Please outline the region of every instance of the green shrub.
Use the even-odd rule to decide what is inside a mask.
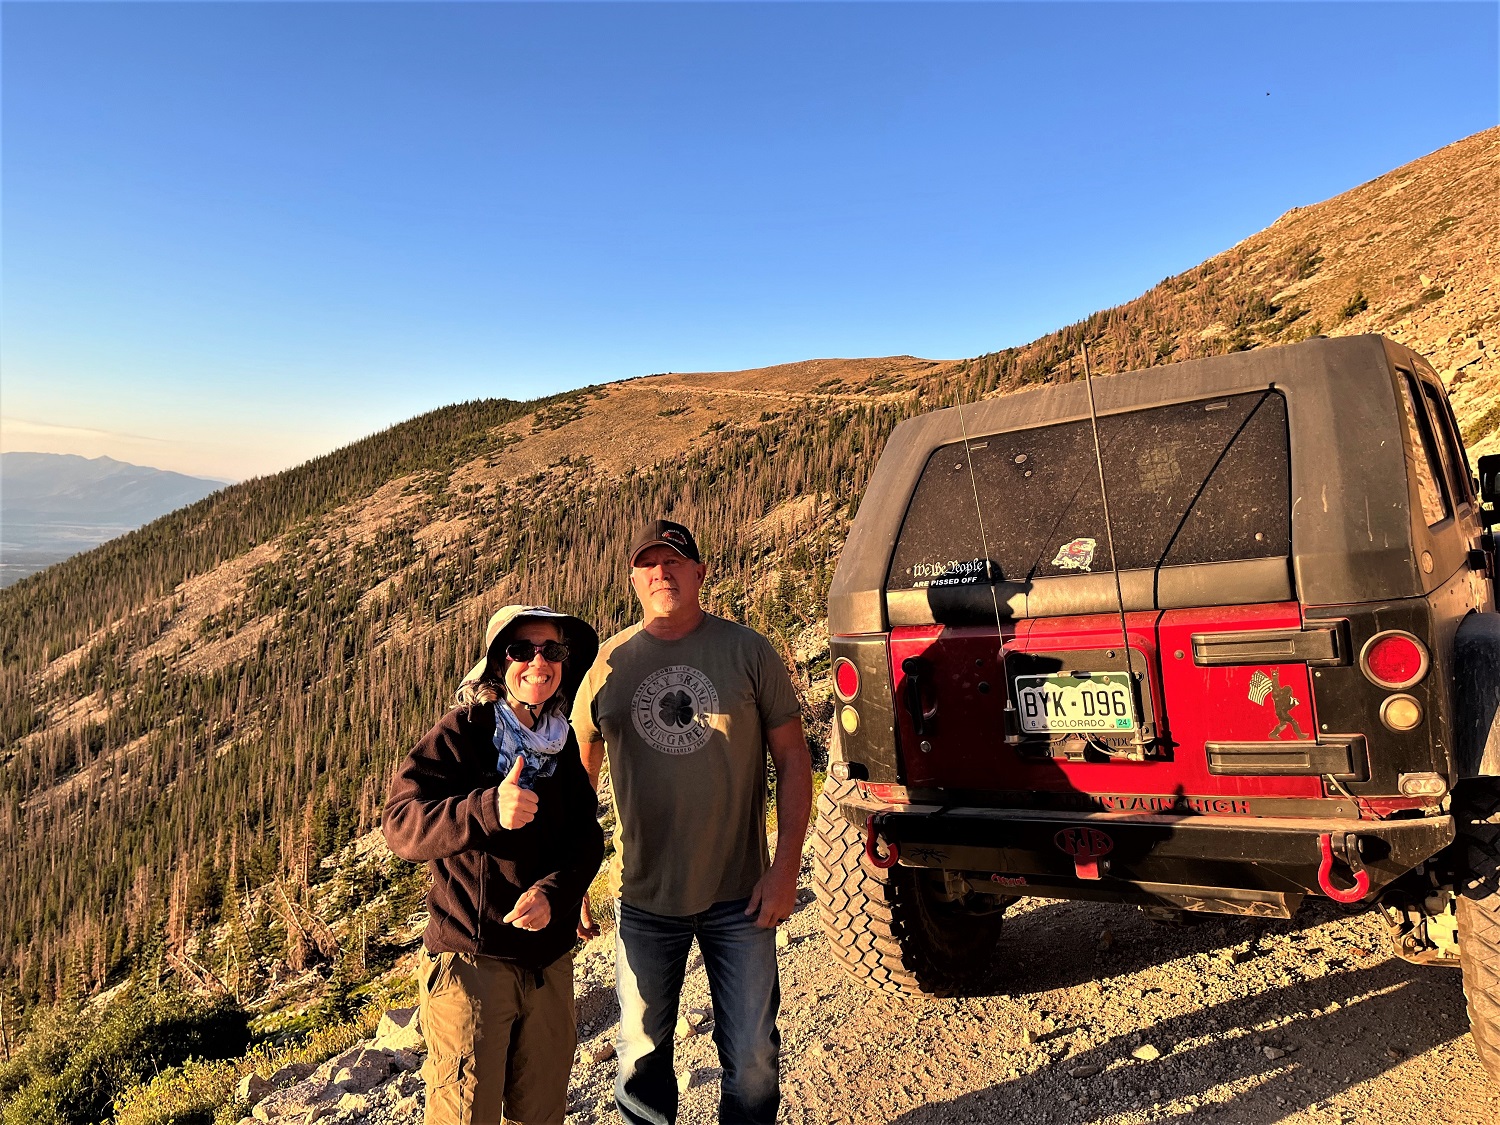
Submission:
[[[1341,314],[1344,319],[1349,319],[1362,312],[1368,308],[1368,301],[1363,291],[1357,291],[1350,299],[1341,310]]]
[[[240,1054],[250,1041],[246,1013],[232,1005],[205,1002],[172,988],[148,995],[132,985],[100,1009],[64,1005],[36,1017],[24,1046],[0,1072],[0,1090],[15,1093],[7,1099],[0,1122],[7,1125],[86,1125],[106,1119],[116,1098],[127,1088],[191,1058],[220,1059]]]
[[[1472,419],[1461,427],[1463,439],[1466,445],[1473,446],[1500,427],[1500,403],[1495,403],[1488,407],[1481,415]]]
[[[235,1088],[244,1060],[231,1061],[189,1062],[180,1067],[169,1068],[146,1084],[133,1087],[123,1093],[115,1104],[114,1125],[212,1125],[220,1107],[235,1102]]]
[[[247,1113],[249,1108],[235,1098],[236,1085],[251,1072],[268,1079],[279,1069],[296,1063],[315,1067],[373,1034],[382,1013],[393,1002],[410,1001],[408,982],[406,978],[370,990],[378,995],[350,1021],[316,1028],[288,1046],[262,1042],[239,1058],[224,1060],[189,1060],[121,1093],[114,1106],[114,1125],[233,1125]]]

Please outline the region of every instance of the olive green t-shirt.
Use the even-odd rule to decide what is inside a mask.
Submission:
[[[637,624],[606,640],[581,686],[571,715],[579,742],[604,741],[617,818],[610,886],[624,902],[651,913],[680,917],[702,912],[716,903],[747,897],[769,864],[765,826],[766,776],[766,732],[798,716],[801,709],[787,670],[767,639],[749,628],[709,614],[691,634],[674,641],[657,640]]]

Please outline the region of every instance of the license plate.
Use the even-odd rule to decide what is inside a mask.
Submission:
[[[1084,672],[1016,676],[1017,702],[1021,728],[1024,733],[1116,732],[1133,730],[1136,724],[1130,678],[1125,672]]]

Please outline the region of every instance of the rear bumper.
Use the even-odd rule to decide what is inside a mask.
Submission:
[[[840,814],[862,830],[873,814],[880,839],[898,845],[902,865],[941,869],[963,875],[975,888],[1009,894],[1147,902],[1197,909],[1284,916],[1307,894],[1319,895],[1320,836],[1327,834],[1338,844],[1333,880],[1340,889],[1351,886],[1353,873],[1344,859],[1344,839],[1349,832],[1358,836],[1358,854],[1371,882],[1366,899],[1445,847],[1455,836],[1450,816],[1394,821],[1194,815],[1156,815],[939,806],[893,806],[851,798],[840,802]]]

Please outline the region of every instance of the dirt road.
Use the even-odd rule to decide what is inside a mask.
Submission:
[[[1133,908],[1025,900],[1011,910],[1005,954],[1011,966],[1004,995],[981,999],[926,1001],[871,993],[834,965],[809,900],[787,925],[790,941],[782,951],[784,1122],[925,1125],[969,1122],[1130,1123],[1166,1121],[1269,1125],[1272,1121],[1332,1125],[1491,1125],[1500,1120],[1500,1085],[1485,1078],[1467,1033],[1458,971],[1418,968],[1391,957],[1382,922],[1376,915],[1347,916],[1329,904],[1312,905],[1291,922],[1210,918],[1190,925],[1157,924]],[[613,1038],[616,1021],[610,934],[590,944],[579,958],[578,993],[585,1054],[575,1073],[569,1123],[618,1122],[612,1099],[614,1058],[590,1061],[591,1053]],[[709,1025],[678,1043],[678,1070],[688,1072],[681,1122],[713,1122],[719,1074]],[[702,966],[694,955],[683,1008],[709,1009]]]

